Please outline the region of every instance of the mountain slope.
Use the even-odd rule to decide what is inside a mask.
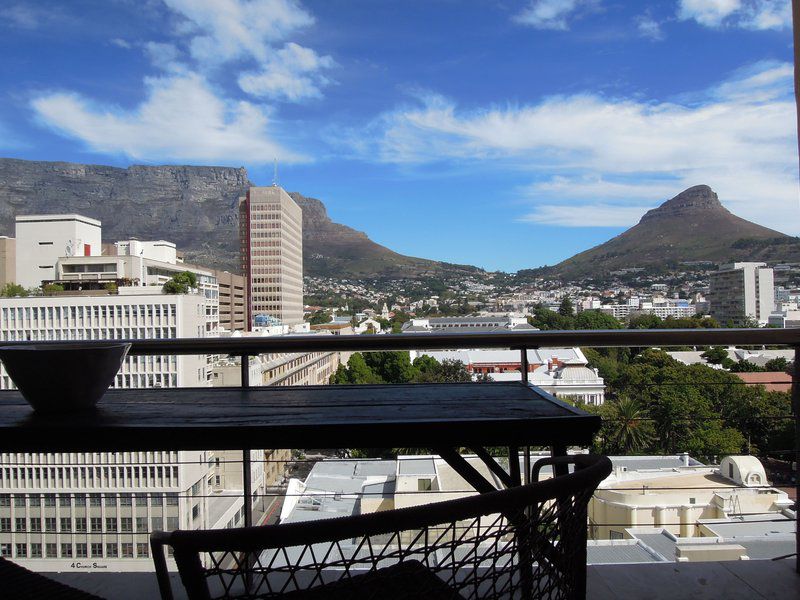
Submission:
[[[756,224],[736,216],[722,206],[716,193],[707,185],[698,185],[688,189],[646,213],[638,224],[605,243],[580,253],[546,270],[551,274],[566,278],[604,274],[617,269],[696,261],[727,262],[737,260],[750,260],[770,262],[783,261],[800,261],[800,241],[777,231]]]
[[[244,168],[200,166],[133,166],[126,168],[71,163],[30,161],[0,158],[0,234],[14,236],[14,219],[17,214],[78,213],[102,220],[104,241],[111,242],[132,237],[143,239],[164,239],[175,242],[189,262],[238,272],[238,199],[252,185]],[[293,193],[295,199],[304,210],[304,268],[307,275],[347,278],[450,276],[479,270],[474,267],[465,267],[400,255],[370,240],[365,234],[331,221],[321,201]]]

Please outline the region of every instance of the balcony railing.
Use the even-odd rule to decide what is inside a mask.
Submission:
[[[496,333],[428,333],[393,335],[347,336],[312,335],[264,338],[219,338],[130,340],[132,355],[230,355],[242,358],[241,380],[243,389],[250,386],[249,358],[264,353],[347,352],[360,352],[432,349],[439,350],[473,348],[510,348],[520,351],[521,373],[528,374],[527,350],[554,347],[580,347],[665,348],[681,346],[725,346],[732,345],[748,347],[774,346],[794,349],[795,365],[800,364],[800,330],[786,329],[693,329],[680,330],[545,331]],[[267,490],[256,494],[251,488],[253,460],[249,451],[243,451],[241,460],[229,459],[222,462],[241,464],[242,472],[243,525],[274,522],[276,516],[274,500],[287,497],[285,490]],[[778,456],[791,463],[793,471],[787,481],[793,481],[795,499],[800,495],[800,476],[798,469],[800,452],[800,387],[796,378],[792,378],[792,415],[775,415],[774,418],[791,419],[794,423],[794,447],[760,449],[772,456]],[[468,489],[455,489],[442,492],[443,499],[473,492]],[[522,473],[530,472],[530,449],[523,453]],[[593,527],[623,527],[627,523],[593,522]],[[293,465],[314,464],[313,460],[294,457]],[[264,458],[258,468],[286,461]],[[620,493],[631,492],[639,488],[621,486],[614,489]],[[697,491],[713,490],[720,485],[713,482]],[[101,530],[104,536],[132,533]],[[661,386],[685,385],[685,382],[661,382]],[[181,500],[204,496],[191,494],[180,494]],[[665,517],[660,524],[667,527],[675,524]],[[355,494],[365,499],[373,492]],[[406,491],[397,493],[411,495],[422,492]],[[796,537],[796,547],[800,549],[800,533]],[[14,342],[1,345],[20,345],[26,342]],[[795,559],[796,570],[800,573],[800,563]],[[746,512],[739,511],[739,516],[748,517]],[[225,494],[206,494],[216,498]],[[91,560],[89,547],[86,559]]]

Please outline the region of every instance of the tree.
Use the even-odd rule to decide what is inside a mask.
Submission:
[[[766,362],[764,366],[764,371],[777,372],[785,372],[788,367],[788,362],[786,358],[782,357],[777,357]]]
[[[188,271],[184,271],[174,275],[173,277],[164,284],[162,289],[165,294],[186,294],[190,292],[192,288],[197,288],[197,282],[196,275],[192,272]]]
[[[568,296],[564,296],[561,301],[559,306],[558,313],[563,317],[572,317],[574,314],[574,306],[571,300]]]
[[[630,317],[628,324],[628,329],[657,329],[662,327],[662,319],[655,314],[645,313],[641,313]]]
[[[417,371],[411,363],[409,353],[402,351],[395,351],[391,352],[373,352],[367,353],[364,357],[365,362],[376,375],[386,382],[398,384],[412,382],[416,377]]]
[[[3,297],[26,297],[29,295],[28,291],[21,285],[9,282],[5,285],[0,293]]]
[[[325,324],[331,321],[329,314],[325,310],[320,309],[315,312],[311,317],[309,321],[311,325]]]
[[[620,329],[622,326],[618,319],[606,313],[596,310],[588,310],[580,312],[575,319],[575,329]]]
[[[443,383],[447,383],[470,382],[472,379],[471,375],[462,361],[458,360],[445,359],[441,363],[440,371],[441,377],[440,381]]]
[[[352,354],[348,361],[347,366],[340,364],[336,371],[331,377],[331,384],[378,384],[384,382],[380,376],[368,365],[362,353],[357,352]]]
[[[55,293],[64,291],[63,285],[55,283],[50,283],[43,286],[42,285],[42,289],[44,293]]]
[[[724,359],[728,358],[728,352],[726,348],[721,346],[715,346],[717,347],[712,347],[708,350],[702,353],[701,355],[708,363],[713,364],[722,364]]]
[[[732,365],[731,365],[729,369],[732,372],[762,372],[768,369],[766,369],[761,367],[750,361],[741,359]]]
[[[603,439],[607,444],[607,452],[627,454],[640,452],[646,449],[655,437],[653,423],[649,419],[647,412],[633,398],[624,398],[603,405],[604,409],[601,413],[604,423]]]

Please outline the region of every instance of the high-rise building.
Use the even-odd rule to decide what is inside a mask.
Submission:
[[[240,198],[240,235],[242,268],[248,287],[248,324],[250,329],[261,324],[272,324],[276,320],[289,326],[303,322],[302,219],[302,210],[284,190],[277,186],[266,187],[251,187],[244,198]]]
[[[754,262],[738,262],[719,266],[719,270],[711,274],[710,281],[709,298],[711,316],[724,325],[730,322],[735,325],[741,325],[748,319],[753,319],[763,325],[767,322],[770,315],[775,310],[775,298],[773,270],[764,263]]]
[[[214,270],[213,273],[216,278],[219,291],[219,326],[229,331],[247,331],[247,307],[246,282],[243,276],[220,270]]]

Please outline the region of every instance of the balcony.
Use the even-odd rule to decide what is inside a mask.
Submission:
[[[631,348],[721,345],[800,347],[800,331],[768,329],[710,330],[562,331],[478,334],[415,334],[372,336],[322,336],[132,341],[133,355],[230,355],[242,357],[242,389],[116,390],[109,392],[93,417],[34,418],[16,392],[0,392],[0,450],[12,457],[1,468],[31,469],[22,453],[60,453],[35,457],[34,463],[57,472],[46,484],[55,497],[67,496],[72,507],[86,483],[66,481],[58,468],[73,468],[67,455],[82,453],[77,462],[92,460],[100,496],[110,495],[112,471],[152,491],[142,505],[148,515],[141,532],[136,520],[139,499],[135,499],[131,513],[135,531],[109,531],[105,521],[99,525],[98,540],[112,533],[121,545],[113,552],[146,552],[138,546],[153,527],[153,514],[166,518],[168,500],[158,494],[174,489],[161,468],[172,467],[218,472],[239,473],[239,491],[222,493],[203,477],[201,488],[175,490],[181,510],[191,511],[196,499],[214,499],[213,506],[199,509],[198,520],[223,527],[275,522],[286,491],[270,488],[259,475],[271,461],[285,461],[252,451],[263,446],[333,448],[388,447],[433,449],[453,485],[422,490],[440,501],[525,482],[539,454],[529,447],[551,448],[546,454],[563,455],[589,445],[597,418],[523,384],[452,384],[370,387],[344,386],[259,390],[250,386],[249,356],[276,353],[484,348],[518,349],[523,372],[527,372],[527,349],[556,347]],[[608,503],[613,494],[651,496],[659,491],[685,495],[690,488],[696,503],[705,492],[714,496],[702,511],[691,512],[691,522],[676,522],[669,506],[653,506],[651,522],[619,520],[589,512],[590,556],[608,557],[587,568],[587,596],[594,598],[784,597],[800,589],[796,557],[762,561],[748,545],[721,532],[720,522],[781,522],[783,546],[787,531],[796,531],[796,518],[780,495],[775,496],[788,512],[779,518],[758,518],[764,509],[756,500],[772,488],[765,481],[755,485],[727,481],[710,472],[701,486],[684,479],[693,468],[696,474],[712,468],[688,463],[649,486],[627,481],[621,466],[594,497]],[[51,578],[108,598],[156,597],[157,583],[149,560],[134,559],[132,571],[115,573],[92,565],[108,558],[106,547],[89,547],[85,557],[56,555],[42,571]],[[758,448],[759,455],[791,462],[799,443],[795,432],[793,447]],[[103,497],[99,506],[122,518],[127,509],[121,500],[110,508]],[[488,446],[505,447],[503,460],[480,453]],[[43,520],[49,515],[46,498],[26,493],[28,510],[33,496],[45,498],[37,513]],[[629,550],[654,560],[631,559],[636,564],[620,564]],[[676,385],[697,385],[663,380],[657,384],[666,394]],[[796,460],[792,472],[782,474],[787,483],[797,486]],[[738,560],[721,560],[729,545],[744,548],[731,550]],[[714,541],[715,548],[699,548],[699,536]],[[789,414],[775,414],[772,418],[792,422]],[[192,521],[181,521],[181,529],[194,529]],[[364,490],[352,492],[360,502],[366,497]],[[796,499],[796,487],[781,487]],[[796,408],[799,392],[795,384],[792,399]],[[181,591],[177,576],[173,576],[173,590]],[[616,540],[611,530],[623,532],[624,539]],[[47,532],[32,531],[31,536],[46,537]],[[664,540],[672,540],[672,546],[663,551]],[[291,398],[303,399],[286,409]]]

